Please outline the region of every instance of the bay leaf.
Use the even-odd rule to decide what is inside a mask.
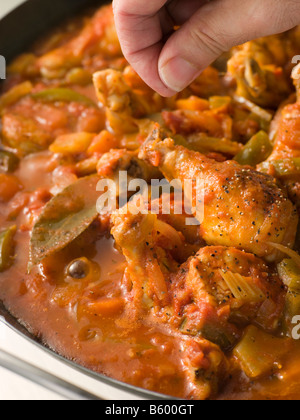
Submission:
[[[48,257],[61,250],[73,241],[89,227],[98,216],[96,205],[99,194],[96,189],[99,177],[95,175],[81,178],[54,197],[48,202],[39,217],[32,231],[30,245],[28,271],[30,272],[35,265],[40,263],[44,258]]]

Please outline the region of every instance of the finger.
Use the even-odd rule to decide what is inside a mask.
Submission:
[[[159,60],[159,77],[171,92],[179,92],[191,83],[209,65],[222,53],[234,46],[259,37],[269,35],[287,30],[299,23],[299,0],[287,0],[283,2],[279,0],[254,0],[242,2],[238,0],[213,0],[202,7],[175,33],[168,40],[161,53]]]
[[[172,34],[175,24],[180,24],[191,17],[196,9],[208,0],[152,0],[146,4],[143,0],[114,0],[113,4],[116,26],[118,34],[124,55],[127,60],[146,83],[163,96],[171,96],[176,93],[165,86],[161,80],[158,71],[158,60],[166,38]]]
[[[190,19],[195,12],[202,6],[211,0],[170,0],[166,3],[165,7],[172,18],[175,24],[180,26]]]
[[[166,2],[166,0],[152,0],[148,2],[144,2],[141,0],[114,0],[113,4],[116,27],[123,49],[126,55],[130,55],[154,45],[161,40],[163,35],[158,12]]]
[[[127,60],[137,72],[144,81],[155,90],[166,96],[170,96],[173,92],[164,85],[160,79],[158,71],[158,60],[163,47],[163,39],[167,28],[162,29],[161,16],[159,12],[168,0],[153,0],[146,2],[143,0],[114,0],[113,4],[116,27],[124,55]]]
[[[144,16],[149,16],[154,14],[158,12],[169,0],[153,0],[149,1],[139,0],[113,0],[113,8],[115,12],[127,15]]]
[[[164,6],[159,12],[162,30],[165,35],[169,35],[174,32],[174,27],[180,26],[190,19],[195,12],[202,6],[211,0],[168,0]]]

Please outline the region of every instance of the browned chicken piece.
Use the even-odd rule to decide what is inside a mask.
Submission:
[[[300,41],[299,30],[295,29],[286,33],[263,38],[253,41],[247,43],[234,49],[232,57],[228,63],[228,73],[237,82],[237,89],[236,94],[247,99],[264,108],[275,108],[292,93],[292,86],[289,75],[290,75],[292,57],[299,53]]]
[[[281,180],[287,188],[291,199],[300,209],[300,121],[300,64],[294,68],[292,75],[297,91],[298,99],[296,103],[288,104],[280,110],[272,126],[274,141],[275,142],[273,152],[266,162],[262,163],[258,169],[275,176]]]
[[[121,171],[126,171],[129,179],[142,179],[149,183],[153,179],[161,179],[162,175],[158,168],[154,168],[153,166],[142,160],[138,158],[138,153],[129,151],[126,149],[112,149],[111,151],[103,155],[100,159],[97,166],[98,173],[101,177],[108,178],[106,177],[113,178]]]
[[[194,219],[192,215],[187,213],[184,207],[184,202],[181,194],[178,198],[177,194],[173,193],[170,185],[164,180],[162,180],[163,176],[159,169],[138,158],[138,153],[129,151],[125,149],[114,149],[103,155],[98,162],[97,171],[100,177],[114,180],[117,186],[120,186],[120,171],[126,171],[127,184],[124,189],[122,196],[127,202],[131,195],[138,191],[128,191],[128,187],[132,180],[145,180],[149,185],[149,191],[151,191],[151,199],[148,206],[149,212],[157,215],[159,220],[169,225],[184,236],[185,240],[184,248],[178,248],[174,251],[180,262],[186,261],[193,252],[197,252],[201,245],[206,245],[200,235],[199,226],[192,223],[188,224],[187,219]],[[157,189],[150,185],[151,181],[157,181]],[[164,187],[167,192],[163,192]],[[117,193],[122,193],[118,189]]]
[[[163,193],[158,200],[152,200],[149,204],[149,212],[157,214],[158,219],[174,228],[176,231],[181,233],[184,237],[185,241],[181,247],[176,247],[172,252],[177,262],[185,262],[189,257],[197,252],[201,246],[205,246],[205,241],[201,238],[200,233],[199,225],[193,223],[194,218],[189,214],[186,211],[184,207],[184,202],[182,196],[178,197],[174,194]],[[192,223],[188,223],[189,220]]]
[[[194,336],[200,336],[218,345],[225,350],[231,349],[240,336],[239,328],[254,322],[271,331],[277,330],[284,306],[285,291],[276,271],[273,272],[265,262],[251,254],[233,248],[221,247],[205,247],[183,264],[176,274],[171,276],[171,292],[174,317],[172,321],[182,333]]]
[[[103,207],[98,207],[98,211],[101,216],[101,225],[110,224],[112,212],[117,208],[124,206],[133,195],[138,191],[129,191],[130,183],[138,179],[149,183],[153,179],[161,179],[162,175],[158,168],[155,168],[146,162],[139,159],[136,152],[132,152],[125,149],[112,149],[111,151],[103,155],[99,160],[97,166],[97,172],[101,179],[110,180],[114,182],[116,197],[111,196],[112,201],[111,203],[112,207],[107,207],[107,202],[102,203]],[[108,186],[103,184],[103,185],[103,192]],[[137,187],[135,185],[132,189],[133,190]]]
[[[162,97],[148,87],[137,75],[133,75],[129,67],[123,72],[111,69],[98,72],[94,74],[94,84],[99,101],[106,107],[107,117],[109,123],[112,129],[117,133],[121,130],[121,133],[132,133],[137,132],[139,128],[137,119],[145,118],[147,116],[161,112],[163,108],[173,103],[173,99],[167,99]]]
[[[177,269],[178,265],[172,258],[169,250],[176,246],[180,246],[183,240],[181,235],[172,227],[159,221],[156,215],[145,211],[145,214],[133,214],[132,207],[126,206],[113,214],[112,219],[113,227],[111,232],[116,242],[117,247],[120,248],[128,263],[125,275],[125,282],[127,286],[128,295],[131,302],[132,310],[139,312],[143,309],[149,311],[152,307],[158,310],[166,307],[169,303],[169,297],[166,279],[169,274]],[[161,247],[160,242],[166,235],[169,239],[168,250]]]
[[[244,167],[233,161],[219,162],[214,161],[199,153],[188,150],[181,146],[175,146],[173,139],[161,140],[159,127],[158,125],[144,145],[139,156],[154,166],[158,167],[169,181],[178,180],[183,187],[186,180],[203,182],[202,195],[199,195],[199,187],[186,190],[186,194],[196,209],[199,199],[203,200],[204,220],[198,220],[201,222],[200,233],[208,245],[216,245],[231,246],[242,249],[273,261],[277,259],[277,254],[269,243],[275,243],[293,247],[298,223],[297,211],[283,190],[276,183],[274,178],[255,171],[249,167]]]

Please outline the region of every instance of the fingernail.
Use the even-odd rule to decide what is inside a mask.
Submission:
[[[167,87],[176,92],[180,92],[184,89],[190,84],[198,77],[201,72],[192,64],[183,58],[181,57],[175,57],[169,61],[163,66],[160,69],[160,76],[163,82]]]

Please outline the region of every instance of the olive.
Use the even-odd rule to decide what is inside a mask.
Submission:
[[[89,263],[87,259],[85,258],[81,258],[75,260],[71,262],[67,269],[67,274],[74,279],[80,280],[85,278],[88,276],[90,269]]]

